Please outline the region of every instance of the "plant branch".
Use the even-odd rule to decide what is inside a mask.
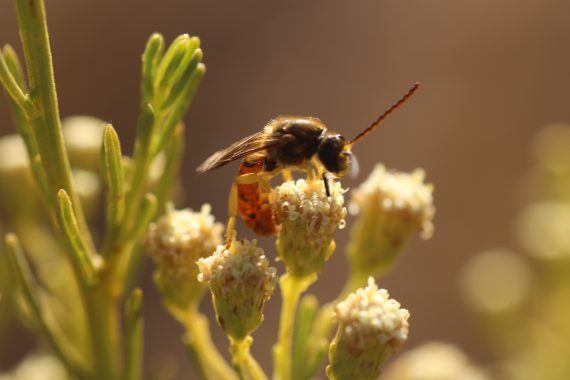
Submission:
[[[126,363],[125,380],[136,380],[141,379],[143,351],[143,327],[142,304],[142,293],[141,289],[137,288],[131,294],[128,300],[125,308],[126,356]]]
[[[92,251],[89,246],[85,241],[79,229],[76,217],[74,213],[71,201],[67,194],[63,189],[58,192],[58,219],[61,226],[68,245],[71,249],[66,250],[70,253],[70,258],[76,272],[76,276],[79,282],[83,281],[85,286],[93,286],[98,280],[97,271],[95,263],[97,256],[96,252]]]
[[[92,246],[92,240],[72,180],[70,165],[64,145],[58,106],[47,26],[44,0],[14,0],[27,70],[29,87],[29,97],[33,107],[25,113],[27,121],[31,124],[36,141],[42,141],[37,146],[45,173],[46,181],[52,194],[48,199],[54,213],[57,209],[57,193],[60,189],[64,189],[72,199],[79,227],[88,243]]]
[[[27,94],[24,93],[24,92],[13,75],[4,57],[4,54],[0,52],[0,81],[4,87],[6,91],[10,97],[19,107],[24,113],[30,113],[32,109],[32,104]]]
[[[250,352],[250,347],[253,341],[252,336],[248,336],[240,342],[230,338],[230,350],[232,357],[232,362],[241,380],[267,380],[267,377],[258,363]]]
[[[237,376],[220,354],[211,340],[209,333],[208,320],[196,310],[190,312],[184,322],[186,333],[183,340],[189,354],[198,368],[203,379],[237,380]]]

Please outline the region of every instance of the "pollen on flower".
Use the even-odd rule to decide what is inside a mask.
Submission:
[[[347,213],[344,203],[344,190],[339,182],[329,181],[330,196],[328,197],[322,180],[308,180],[300,179],[296,181],[288,181],[275,188],[272,193],[273,204],[276,211],[276,222],[284,225],[301,223],[305,226],[307,238],[315,239],[319,243],[330,238],[331,234],[338,228],[341,229],[345,227],[345,218]]]
[[[195,212],[189,209],[180,210],[168,209],[165,215],[160,218],[157,222],[150,225],[146,236],[146,247],[160,270],[175,275],[182,275],[196,271],[195,261],[200,258],[209,256],[222,241],[223,225],[214,221],[214,217],[210,214],[211,208],[208,204],[202,205],[201,212]]]
[[[420,230],[422,238],[429,239],[433,233],[433,226],[432,222],[435,212],[435,208],[433,204],[433,184],[425,184],[425,172],[421,169],[417,169],[411,173],[396,172],[388,171],[383,165],[378,164],[364,183],[352,192],[352,200],[350,206],[351,213],[356,214],[365,209],[376,206],[390,219],[391,223],[397,223],[407,227],[411,230]]]
[[[389,298],[388,292],[384,289],[378,289],[374,279],[370,276],[367,288],[361,288],[336,305],[334,310],[335,316],[339,323],[339,332],[346,343],[346,349],[356,355],[361,352],[369,350],[373,347],[381,346],[389,352],[395,352],[407,340],[409,328],[408,320],[410,315],[407,309],[402,309],[396,300]]]

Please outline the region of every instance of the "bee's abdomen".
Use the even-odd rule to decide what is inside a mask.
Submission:
[[[278,231],[278,227],[275,222],[275,217],[274,212],[269,202],[269,194],[263,192],[258,182],[249,184],[237,184],[238,202],[238,211],[244,223],[258,235],[267,236],[275,235]],[[255,158],[248,158],[241,162],[239,173],[240,175],[254,173],[258,173],[263,170],[265,157],[260,156]]]

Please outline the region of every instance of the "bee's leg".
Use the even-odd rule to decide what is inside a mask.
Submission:
[[[290,170],[288,169],[282,169],[281,172],[281,176],[282,174],[283,181],[290,181],[294,178],[293,177]]]
[[[258,183],[262,182],[261,177],[256,173],[245,173],[247,174],[242,174],[237,177],[235,181],[236,185],[241,184],[245,185]]]
[[[253,184],[258,182],[262,183],[265,181],[261,181],[259,176],[255,173],[248,173],[237,176],[234,181],[231,188],[228,203],[228,213],[229,217],[226,229],[226,248],[230,247],[232,242],[235,238],[236,234],[235,227],[236,229],[236,216],[238,213],[239,203],[238,184]]]
[[[228,203],[228,214],[229,216],[226,228],[226,250],[230,247],[235,238],[236,232],[235,233],[236,221],[236,217],[238,210],[238,202],[237,181],[234,181],[231,187],[230,192]]]
[[[320,177],[318,172],[314,166],[312,164],[307,170],[307,179],[310,180],[315,180],[319,178]]]
[[[307,178],[309,180],[316,180],[320,179],[324,171],[322,169],[322,165],[315,157],[313,160],[306,162],[306,166]]]
[[[258,180],[261,191],[261,192],[266,194],[270,193],[272,189],[269,180],[266,179],[262,177],[258,176]]]
[[[327,197],[330,197],[330,191],[328,179],[326,174],[328,173],[324,172],[323,171],[322,176],[324,183],[325,188]]]

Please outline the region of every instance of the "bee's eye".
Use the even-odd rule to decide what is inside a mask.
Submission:
[[[319,145],[318,150],[318,157],[328,171],[336,174],[345,173],[346,166],[345,159],[342,153],[346,143],[345,139],[339,135],[328,136],[323,139]]]

